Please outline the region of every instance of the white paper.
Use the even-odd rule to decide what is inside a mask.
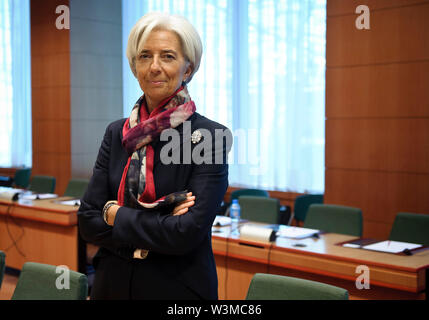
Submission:
[[[423,246],[419,244],[418,244],[394,241],[390,241],[386,240],[388,241],[384,241],[364,246],[361,248],[365,249],[384,252],[393,253],[398,253],[402,252],[406,249],[412,250],[413,249],[418,248]]]
[[[277,231],[277,236],[282,237],[288,238],[299,239],[310,237],[314,235],[315,234],[319,233],[320,230],[305,228],[289,226],[281,226],[278,232]]]
[[[357,244],[347,243],[342,245],[344,246],[342,247],[356,248],[360,248],[361,246]]]
[[[25,190],[12,188],[6,187],[0,187],[0,197],[1,199],[12,200],[16,194],[20,194]]]
[[[213,226],[226,226],[231,224],[231,217],[221,216],[217,215],[213,223]]]
[[[80,200],[78,199],[71,199],[73,200],[68,200],[58,201],[57,203],[62,205],[75,206],[80,206]]]
[[[21,199],[28,200],[36,200],[49,199],[59,197],[55,194],[45,193],[47,194],[37,194],[23,195],[19,198]]]

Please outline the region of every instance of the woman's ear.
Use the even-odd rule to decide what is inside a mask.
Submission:
[[[183,81],[186,82],[187,82],[190,77],[191,73],[192,75],[193,68],[191,63],[188,63],[188,65],[184,74],[184,78]]]

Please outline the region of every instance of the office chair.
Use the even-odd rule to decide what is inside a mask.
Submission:
[[[9,187],[22,188],[24,189],[28,187],[29,181],[31,174],[31,168],[24,168],[20,169],[17,169],[15,172],[14,177],[4,176],[0,176],[0,186]]]
[[[21,168],[23,169],[19,169],[15,172],[13,186],[17,188],[21,188],[25,189],[28,187],[30,179],[31,173],[32,168]]]
[[[429,246],[429,214],[422,214],[401,212],[396,215],[390,234],[389,240],[399,241],[413,243]]]
[[[247,293],[246,300],[348,300],[349,296],[348,291],[342,288],[326,284],[319,282],[290,277],[278,275],[260,273],[256,273],[252,279]]]
[[[297,223],[297,225],[301,222],[305,221],[309,206],[312,204],[323,204],[323,199],[324,195],[322,194],[306,194],[296,197],[294,204],[293,217],[293,218]]]
[[[65,192],[64,195],[65,196],[73,197],[78,198],[82,198],[87,188],[89,183],[89,179],[71,179],[68,184]]]
[[[28,189],[34,192],[39,193],[54,193],[56,181],[55,177],[49,176],[40,175],[36,175],[32,177],[32,178]]]
[[[69,270],[69,288],[57,288],[58,281],[61,285],[65,285],[64,281],[60,277],[64,275],[64,271],[56,272],[57,267],[52,265],[30,262],[26,262],[23,267],[18,280],[17,285],[12,296],[12,300],[86,300],[88,293],[88,283],[87,276],[75,271]]]
[[[226,216],[229,216],[230,206],[232,204],[232,200],[237,199],[241,196],[252,196],[269,197],[269,193],[267,191],[258,189],[239,189],[234,191],[230,194],[230,198],[229,202],[224,203],[221,205],[220,214],[222,214]]]
[[[323,231],[357,236],[361,238],[363,229],[362,222],[362,214],[361,209],[350,207],[337,205],[317,204],[312,204],[309,208],[304,224],[304,228],[318,229]]]
[[[255,189],[240,189],[232,192],[230,196],[230,203],[232,203],[232,200],[237,199],[242,196],[269,197],[269,193],[265,190]]]
[[[280,206],[279,200],[274,198],[269,198],[257,196],[240,196],[238,200],[241,208],[241,218],[246,219],[251,221],[267,223],[271,224],[275,224],[278,222],[278,218]]]
[[[1,287],[1,286],[5,271],[5,260],[6,256],[4,252],[2,251],[0,251],[0,289]]]

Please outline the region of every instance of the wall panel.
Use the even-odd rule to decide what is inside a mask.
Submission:
[[[429,61],[417,62],[363,66],[348,68],[328,68],[326,72],[326,92],[329,97],[329,103],[326,107],[326,114],[328,118],[332,118],[393,117],[429,117],[429,91],[427,87],[429,80]]]
[[[359,65],[395,63],[402,61],[419,61],[429,59],[429,30],[428,26],[429,6],[429,2],[421,5],[414,5],[395,8],[378,11],[372,11],[370,15],[370,30],[358,30],[355,25],[357,15],[337,16],[327,18],[327,46],[326,50],[327,58],[326,62],[328,67],[350,66]]]
[[[69,122],[70,116],[70,57],[69,48],[70,38],[68,29],[57,30],[55,23],[56,19],[59,15],[55,14],[55,10],[58,5],[69,5],[68,1],[53,0],[41,1],[31,0],[31,44],[32,88],[32,116],[33,166],[32,175],[52,175],[57,179],[55,193],[61,194],[65,191],[70,175],[70,126]]]
[[[325,203],[353,206],[362,208],[364,219],[364,237],[387,238],[396,214],[402,211],[429,214],[429,89],[429,1],[378,0],[352,1],[327,0],[327,53],[326,88]],[[360,4],[367,4],[370,9],[370,30],[358,30],[355,26],[356,15],[353,10]]]
[[[326,138],[329,142],[326,146],[325,159],[327,168],[343,168],[373,170],[419,173],[429,173],[429,118],[380,118],[370,119],[366,118],[350,119],[328,119],[326,123]]]
[[[327,5],[328,16],[342,15],[346,15],[355,14],[356,7],[360,5],[366,5],[372,10],[382,10],[405,6],[425,4],[429,2],[429,0],[328,0]]]

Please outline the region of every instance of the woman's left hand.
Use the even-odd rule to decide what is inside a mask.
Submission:
[[[195,203],[195,196],[192,196],[192,192],[186,193],[187,199],[183,201],[176,206],[173,211],[173,216],[182,215],[189,211],[189,207],[193,206]]]

